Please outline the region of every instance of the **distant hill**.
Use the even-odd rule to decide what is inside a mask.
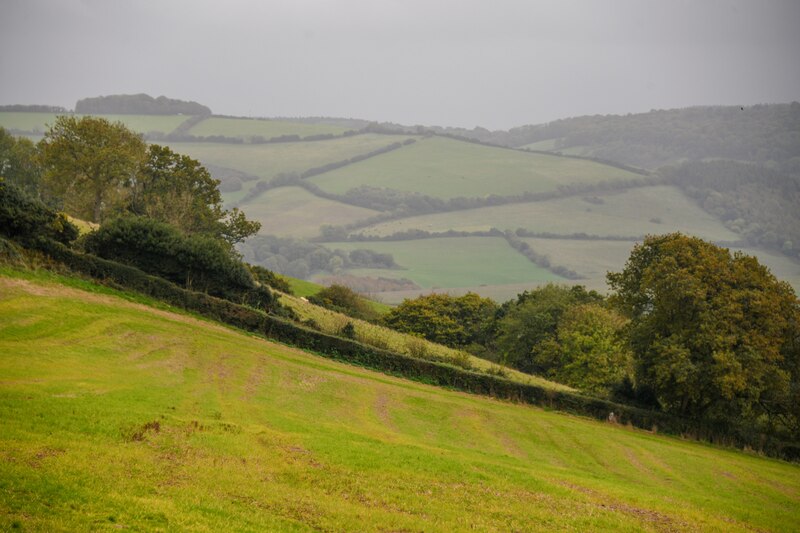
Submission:
[[[192,115],[211,115],[211,110],[207,107],[196,102],[168,98],[164,96],[154,98],[146,94],[136,94],[134,95],[112,95],[81,99],[76,104],[75,113],[82,114],[132,114],[155,115],[171,115],[175,114]]]
[[[696,160],[718,158],[761,163],[770,161],[781,163],[800,157],[800,102],[749,106],[714,106],[652,111],[638,114],[585,116],[554,121],[546,124],[522,126],[505,132],[490,132],[478,129],[461,131],[462,135],[509,146],[554,151],[606,159],[639,167],[654,169],[664,165]]]

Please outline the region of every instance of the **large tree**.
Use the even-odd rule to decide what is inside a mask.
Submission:
[[[223,209],[218,180],[213,179],[205,167],[190,157],[173,152],[170,148],[154,144],[149,146],[144,163],[132,182],[129,209],[135,213],[168,223],[190,234],[200,233],[212,235],[234,245],[260,230],[260,223],[248,220],[237,208],[227,211]]]
[[[729,251],[699,239],[678,234],[649,237],[635,247],[623,271],[608,274],[609,284],[616,293],[612,299],[621,311],[630,318],[629,337],[635,360],[637,387],[651,388],[664,410],[689,418],[725,421],[756,420],[760,415],[791,416],[791,393],[797,390],[799,305],[792,288],[784,282],[780,282],[754,258]]]
[[[122,206],[127,196],[126,188],[134,179],[144,160],[146,152],[145,144],[141,137],[119,122],[112,123],[105,119],[96,117],[59,116],[46,133],[40,144],[44,173],[44,183],[49,194],[61,199],[68,214],[99,223],[113,210]]]
[[[447,294],[432,294],[406,300],[401,304],[390,311],[383,319],[385,325],[400,332],[418,334],[431,341],[455,347],[464,346],[474,343],[483,343],[485,339],[485,330],[489,325],[497,307],[493,301],[473,293],[468,293],[459,297],[454,297]]]
[[[526,372],[537,373],[544,373],[549,369],[538,362],[538,352],[550,341],[554,339],[560,319],[569,308],[577,305],[602,302],[603,297],[594,291],[587,291],[581,286],[570,287],[553,284],[548,284],[530,291],[526,291],[518,296],[517,300],[503,305],[497,325],[497,342],[503,361]]]

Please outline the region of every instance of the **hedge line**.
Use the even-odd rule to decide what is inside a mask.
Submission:
[[[708,426],[672,417],[665,414],[565,391],[559,391],[532,384],[514,382],[498,376],[478,373],[441,363],[423,360],[362,344],[354,340],[337,337],[304,327],[285,319],[225,300],[181,288],[160,278],[150,276],[135,268],[74,251],[59,243],[42,240],[35,247],[75,271],[99,280],[139,292],[223,323],[335,359],[430,384],[487,396],[545,407],[604,420],[613,412],[617,422],[648,430],[655,430],[668,434],[688,436],[702,440],[741,447],[750,447],[768,455],[800,461],[800,444],[783,442],[766,435]]]

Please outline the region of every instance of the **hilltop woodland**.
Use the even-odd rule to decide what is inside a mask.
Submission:
[[[613,292],[607,297],[583,288],[548,285],[523,293],[502,305],[470,293],[464,296],[431,295],[404,302],[380,319],[341,287],[317,294],[316,303],[384,324],[399,331],[472,352],[528,373],[540,374],[576,388],[595,398],[606,398],[674,416],[715,432],[745,436],[749,443],[760,433],[786,441],[800,441],[800,305],[790,285],[779,281],[755,259],[679,233],[648,237],[635,247],[623,270],[607,276]],[[268,318],[249,314],[251,308],[293,319],[293,312],[281,306],[268,284],[280,280],[271,271],[245,264],[233,246],[258,232],[259,223],[248,220],[238,209],[223,210],[218,183],[199,162],[159,145],[149,145],[121,124],[91,117],[59,117],[38,144],[0,132],[0,224],[4,256],[19,254],[19,246],[38,249],[104,273],[99,277],[136,278],[138,286],[188,299],[204,309],[217,306],[239,326],[250,327]],[[377,359],[391,357],[388,352],[329,339],[281,322],[275,331],[315,349],[333,343],[336,353],[368,353]],[[322,264],[395,265],[386,254],[325,252],[311,244],[309,254]],[[448,373],[456,372],[398,357],[384,368],[411,368]],[[97,224],[99,228],[82,237],[64,214]],[[267,254],[288,244],[268,237],[258,249]],[[446,383],[482,383],[488,378],[467,374]],[[234,308],[202,298],[198,292],[247,306]],[[190,297],[169,287],[174,285],[194,291]],[[352,324],[340,334],[352,338]],[[141,271],[162,281],[141,277]]]
[[[800,102],[773,105],[696,107],[627,115],[587,116],[558,120],[545,124],[519,127],[504,131],[491,132],[477,128],[473,130],[452,130],[452,132],[472,139],[511,147],[577,155],[655,170],[670,183],[678,186],[710,213],[721,218],[729,228],[741,233],[748,243],[776,250],[795,258],[800,257],[800,212],[797,208],[800,203]]]

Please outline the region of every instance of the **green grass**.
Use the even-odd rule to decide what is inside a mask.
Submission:
[[[347,272],[355,275],[392,278],[407,278],[424,288],[452,288],[530,282],[564,281],[560,277],[535,265],[511,248],[504,239],[491,237],[466,237],[462,238],[441,238],[391,242],[370,242],[324,243],[327,248],[344,250],[369,249],[381,253],[391,253],[395,261],[404,270],[368,269],[354,269]]]
[[[221,135],[230,137],[249,138],[253,136],[261,136],[267,139],[284,135],[298,135],[302,137],[320,134],[340,134],[348,129],[330,124],[315,124],[277,120],[259,119],[210,117],[193,127],[189,132],[192,135],[200,136]]]
[[[260,340],[202,320],[148,308],[104,292],[88,292],[46,281],[1,278],[0,286],[0,530],[78,531],[96,529],[230,531],[487,531],[588,530],[625,531],[689,529],[711,531],[792,531],[800,520],[800,469],[795,465],[534,408],[444,390],[348,366]]]
[[[634,188],[611,194],[597,195],[604,202],[600,205],[587,202],[581,197],[571,197],[541,202],[522,203],[420,216],[382,223],[363,230],[365,234],[385,235],[410,229],[419,229],[435,232],[451,229],[467,231],[487,230],[492,227],[514,230],[521,227],[535,232],[547,232],[562,234],[584,233],[598,235],[640,236],[647,234],[658,234],[679,231],[712,240],[736,241],[740,237],[724,227],[720,221],[704,211],[674,186],[654,186]]]
[[[235,169],[264,178],[269,179],[282,172],[300,172],[329,163],[347,159],[357,155],[364,154],[407,138],[406,136],[391,136],[372,134],[366,134],[323,141],[288,143],[260,144],[256,145],[244,144],[240,145],[221,143],[169,143],[170,147],[176,152],[188,155],[204,163]]]
[[[112,122],[120,121],[136,133],[158,132],[166,134],[171,132],[190,117],[182,115],[96,115]],[[9,129],[14,129],[33,132],[43,132],[47,130],[48,125],[52,125],[59,114],[46,113],[0,112],[0,126]],[[74,115],[78,117],[83,115]]]
[[[318,235],[320,226],[327,224],[340,225],[348,224],[375,215],[377,211],[349,205],[315,196],[300,187],[280,187],[266,192],[249,202],[239,205],[249,218],[261,222],[261,233],[273,235],[306,238]]]
[[[638,178],[636,174],[593,162],[484,146],[440,137],[432,137],[383,155],[311,178],[315,183],[328,192],[341,193],[362,185],[420,193],[438,198],[467,197],[482,197],[492,195],[513,195],[525,192],[540,192],[556,190],[559,185],[597,182],[607,180]]]
[[[317,293],[325,287],[323,286],[309,281],[291,277],[289,276],[281,276],[287,279],[294,295],[298,297],[307,297]]]
[[[520,147],[522,148],[534,150],[544,150],[542,151],[554,150],[556,149],[556,145],[559,139],[548,139],[539,141],[522,146]]]

